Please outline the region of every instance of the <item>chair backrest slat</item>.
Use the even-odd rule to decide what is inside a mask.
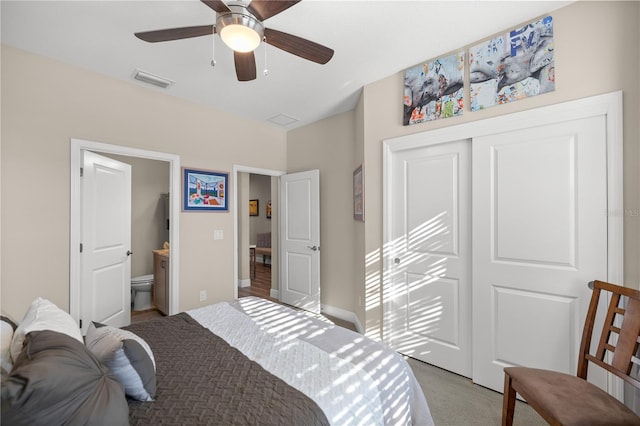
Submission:
[[[620,295],[616,293],[612,293],[606,317],[604,321],[604,326],[600,338],[596,352],[595,356],[600,360],[604,360],[606,353],[606,345],[609,343],[611,334],[611,328],[615,322],[616,312],[620,298]]]
[[[618,341],[612,362],[612,366],[628,375],[631,371],[632,364],[631,359],[637,352],[638,346],[637,340],[640,333],[640,300],[636,299],[629,299],[626,307],[622,325],[618,337]]]
[[[594,280],[594,288],[587,316],[580,350],[581,354],[578,365],[578,376],[587,379],[588,360],[623,379],[634,386],[640,389],[640,382],[637,377],[632,377],[633,358],[638,352],[640,332],[640,291]],[[591,336],[593,332],[599,299],[602,294],[610,294],[610,300],[597,348],[594,354],[590,356],[590,348]],[[626,301],[626,307],[621,306],[622,299]],[[620,297],[626,295],[626,299]]]

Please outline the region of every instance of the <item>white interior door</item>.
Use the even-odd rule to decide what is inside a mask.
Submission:
[[[606,123],[604,116],[599,116],[482,137],[473,139],[473,317],[474,333],[473,379],[476,383],[498,391],[503,389],[503,367],[518,365],[555,370],[575,375],[580,338],[590,294],[586,282],[607,277],[607,171]],[[589,379],[606,388],[605,375]]]
[[[281,282],[280,289],[280,300],[284,303],[317,313],[321,311],[320,296],[320,228],[319,197],[319,169],[303,172],[284,175],[280,179],[281,214],[280,239]]]
[[[118,327],[130,324],[131,307],[130,281],[131,215],[131,166],[127,164],[87,151],[83,151],[83,174],[81,180],[81,212],[82,220],[81,239],[82,251],[80,257],[81,300],[80,309],[83,331],[86,331],[90,321],[95,321]]]
[[[388,283],[385,292],[386,307],[385,326],[385,340],[399,352],[465,376],[471,377],[471,236],[470,223],[471,151],[469,139],[409,149],[394,153],[391,168],[392,184],[388,201],[391,205],[391,248],[386,260],[390,261]]]

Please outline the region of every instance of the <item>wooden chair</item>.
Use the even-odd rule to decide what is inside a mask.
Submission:
[[[502,426],[512,426],[517,392],[521,395],[533,409],[551,425],[640,425],[640,418],[622,403],[601,389],[586,380],[589,363],[594,363],[640,390],[640,382],[638,378],[638,360],[633,358],[638,352],[640,329],[640,291],[598,281],[591,282],[593,292],[585,322],[578,360],[577,376],[552,371],[521,367],[505,367],[505,383],[503,401]],[[611,297],[604,324],[595,355],[590,355],[590,350],[599,298],[602,292],[610,292]],[[626,296],[626,307],[621,306],[622,296]],[[610,338],[617,335],[617,341]]]
[[[262,255],[263,265],[267,264],[266,263],[266,258],[271,259],[271,233],[270,232],[266,233],[257,233],[257,242],[255,250],[255,255]]]

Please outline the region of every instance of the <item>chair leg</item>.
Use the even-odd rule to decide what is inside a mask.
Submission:
[[[513,422],[513,417],[515,408],[516,396],[516,392],[512,386],[512,379],[506,372],[505,375],[504,392],[503,399],[502,426],[512,426]]]

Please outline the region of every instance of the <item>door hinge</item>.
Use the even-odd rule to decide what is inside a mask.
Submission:
[[[80,243],[80,248],[79,246],[80,250],[80,253],[84,252],[83,251],[83,245],[84,244]]]
[[[83,169],[81,166],[80,171],[80,177],[83,177]]]
[[[82,320],[83,319],[80,319],[79,322],[79,328],[82,328],[82,323],[83,325]]]

